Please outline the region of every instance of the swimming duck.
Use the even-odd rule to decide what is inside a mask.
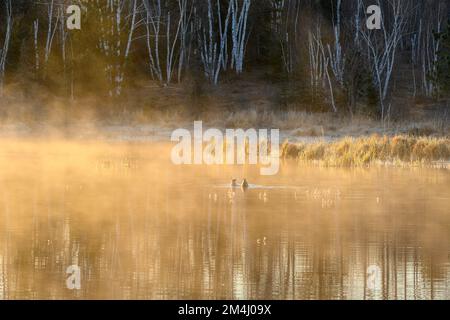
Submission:
[[[257,244],[260,245],[262,243],[265,247],[267,238],[265,237],[261,240],[262,239],[257,239]]]
[[[241,187],[244,191],[245,190],[249,188],[249,185],[247,180],[245,178],[242,182]]]
[[[237,181],[237,179],[232,179],[231,184],[231,188],[235,188],[239,187]]]

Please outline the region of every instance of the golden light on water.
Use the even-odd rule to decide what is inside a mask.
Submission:
[[[199,166],[174,166],[170,161],[170,145],[162,143],[119,143],[66,141],[58,139],[48,140],[1,140],[0,166],[0,299],[32,298],[37,299],[66,298],[161,299],[448,299],[450,272],[450,218],[448,214],[450,176],[447,170],[373,168],[369,169],[348,169],[301,167],[294,163],[284,163],[278,176],[263,177],[257,167]],[[81,290],[68,290],[66,268],[77,264],[81,271]],[[253,187],[246,192],[228,188],[232,177],[248,179]],[[368,287],[367,268],[373,265],[381,268],[381,278],[374,288]]]
[[[387,1],[295,0],[107,0],[0,0],[0,300],[164,300],[146,304],[146,314],[162,312],[166,318],[256,318],[305,311],[303,303],[277,303],[273,300],[450,300],[450,19],[450,0],[391,0]],[[107,310],[117,316],[121,303],[115,303]],[[79,307],[65,310],[72,315],[85,311]],[[312,307],[315,315],[332,309]]]

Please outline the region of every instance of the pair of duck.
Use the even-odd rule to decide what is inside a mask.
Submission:
[[[247,190],[249,188],[249,184],[247,180],[245,179],[243,179],[242,183],[240,185],[237,183],[237,179],[232,179],[231,184],[231,188],[236,188],[240,187],[244,190]]]

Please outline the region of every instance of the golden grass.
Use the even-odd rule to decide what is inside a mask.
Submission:
[[[285,142],[282,147],[281,152],[282,158],[287,159],[293,159],[304,162],[319,162],[327,166],[337,166],[348,167],[367,166],[376,163],[426,164],[441,161],[450,161],[450,138],[438,138],[424,137],[418,138],[406,136],[399,136],[391,137],[374,135],[370,137],[354,138],[345,138],[332,142],[322,141],[311,143],[300,143],[296,144]]]

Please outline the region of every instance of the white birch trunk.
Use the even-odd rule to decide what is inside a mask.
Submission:
[[[392,16],[390,25],[386,24],[387,17],[382,18],[382,31],[376,32],[363,28],[361,30],[361,34],[367,46],[369,60],[371,64],[371,68],[375,86],[378,90],[380,105],[381,120],[383,123],[390,118],[390,108],[386,109],[388,95],[393,71],[396,60],[397,53],[400,42],[404,34],[408,11],[408,4],[410,3],[403,0],[393,0],[389,2],[389,6]],[[378,0],[377,3],[381,7],[380,1]]]
[[[52,1],[48,4],[48,9],[47,13],[48,23],[47,35],[45,48],[45,52],[44,59],[46,65],[48,62],[52,46],[53,41],[56,31],[58,23],[59,17],[59,13],[57,16],[57,20],[54,27],[53,23],[54,5],[54,0],[50,0]]]
[[[12,12],[12,4],[11,0],[5,0],[6,16],[6,29],[3,46],[0,50],[0,97],[3,93],[3,88],[4,80],[6,65],[7,58],[12,32],[13,15]]]
[[[229,4],[227,16],[223,23],[222,14],[220,8],[220,0],[216,1],[217,11],[213,8],[211,0],[207,0],[206,24],[204,21],[204,17],[198,16],[199,12],[196,8],[197,15],[196,19],[198,48],[199,46],[201,60],[203,65],[206,78],[213,84],[217,84],[219,80],[219,76],[224,64],[226,56],[229,22],[232,12],[233,0],[229,2]]]
[[[251,4],[251,0],[243,0],[241,8],[238,0],[230,0],[231,6],[232,4],[231,10],[232,20],[231,24],[232,34],[232,44],[233,42],[231,67],[239,74],[243,72],[243,67],[244,63],[246,42],[248,36],[247,31],[248,14],[250,9]]]
[[[38,74],[40,66],[39,45],[38,47],[38,43],[39,27],[39,21],[40,20],[36,19],[33,24],[34,43],[35,55],[35,69],[36,75]]]
[[[328,57],[332,71],[336,79],[341,86],[345,85],[344,84],[345,58],[343,52],[341,44],[341,8],[342,2],[341,0],[337,0],[336,19],[334,30],[334,45],[332,50],[330,45],[327,46],[328,52],[329,57]]]
[[[146,39],[150,70],[152,78],[160,82],[163,86],[167,86],[171,83],[176,69],[178,70],[178,81],[181,81],[181,74],[187,53],[186,47],[190,16],[192,13],[192,4],[189,17],[187,13],[188,5],[188,0],[178,0],[178,12],[171,12],[161,0],[143,0],[145,11]],[[161,40],[165,40],[165,56],[160,54]],[[161,26],[165,24],[165,35],[161,36]],[[178,59],[178,69],[175,67]]]
[[[294,72],[298,62],[298,42],[300,39],[298,38],[299,24],[299,18],[301,4],[296,0],[272,0],[272,9],[274,12],[272,15],[272,30],[277,36],[281,51],[281,55],[285,71],[290,77]]]
[[[178,83],[181,83],[182,75],[185,62],[188,60],[188,43],[187,45],[188,39],[188,33],[192,14],[193,10],[194,1],[191,1],[191,5],[189,7],[189,15],[188,12],[188,0],[178,0],[178,2],[180,13],[180,49],[178,65]]]
[[[98,5],[98,18],[100,22],[100,36],[98,42],[98,46],[105,57],[106,64],[105,71],[108,80],[110,84],[110,96],[120,96],[122,92],[125,75],[126,65],[130,54],[135,32],[138,24],[136,17],[139,10],[138,0],[107,0],[106,5]]]
[[[321,45],[321,31],[319,23],[316,29],[315,34],[310,31],[308,37],[309,62],[310,64],[310,79],[311,95],[314,100],[319,90],[322,86],[325,75],[324,71],[325,69],[325,63],[324,58],[326,57],[322,54]]]

